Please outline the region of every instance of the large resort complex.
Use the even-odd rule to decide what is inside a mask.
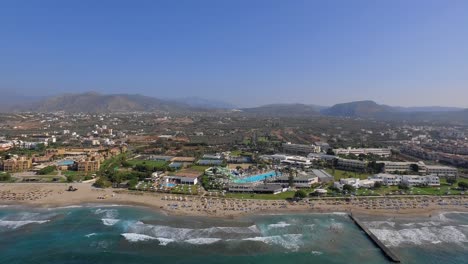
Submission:
[[[78,114],[74,115],[52,114],[38,124],[50,123],[46,128],[72,120],[78,120],[59,131],[37,132],[19,137],[13,135],[1,137],[1,146],[4,154],[0,161],[0,170],[11,176],[9,181],[70,182],[92,181],[98,187],[115,187],[133,190],[168,193],[204,194],[209,193],[227,197],[239,194],[272,194],[286,193],[282,197],[293,198],[300,189],[310,197],[340,197],[344,195],[369,195],[371,189],[376,196],[391,193],[411,193],[411,188],[421,192],[433,192],[430,188],[437,188],[439,194],[462,193],[463,189],[451,188],[449,182],[464,181],[465,173],[462,168],[438,163],[428,159],[413,158],[405,154],[407,143],[403,143],[402,147],[394,146],[368,148],[356,147],[334,147],[333,139],[327,142],[327,137],[315,137],[308,143],[280,140],[280,136],[264,131],[261,137],[256,130],[237,131],[244,139],[240,140],[233,136],[230,143],[220,141],[215,138],[229,138],[223,130],[225,125],[220,121],[213,127],[220,126],[210,137],[211,130],[192,132],[190,125],[196,118],[165,117],[156,119],[161,126],[161,132],[148,131],[140,135],[153,120],[150,115],[138,114],[129,119],[128,114],[100,115]],[[180,126],[181,122],[187,122],[187,130],[171,132],[172,125]],[[134,131],[124,128],[129,125],[134,127]],[[139,122],[124,121],[140,118]],[[401,186],[398,191],[389,186]],[[420,141],[428,137],[416,137]],[[395,131],[388,135],[393,138]],[[405,128],[405,134],[410,130]],[[416,133],[421,133],[419,127]]]

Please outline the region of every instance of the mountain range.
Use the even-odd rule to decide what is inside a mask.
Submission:
[[[428,107],[397,107],[380,104],[368,100],[337,104],[329,107],[307,104],[272,104],[255,107],[237,109],[232,105],[224,102],[193,97],[178,99],[161,99],[135,94],[102,94],[94,92],[89,92],[78,94],[65,94],[56,96],[37,98],[16,96],[0,99],[0,111],[7,112],[19,112],[23,111],[44,112],[64,111],[69,112],[130,112],[135,111],[154,112],[158,111],[171,112],[230,111],[234,109],[244,115],[267,116],[305,117],[310,116],[325,116],[355,118],[365,118],[393,120],[439,120],[450,119],[468,121],[468,109],[449,107],[432,106]]]

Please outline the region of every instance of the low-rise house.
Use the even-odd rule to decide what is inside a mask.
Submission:
[[[360,187],[360,179],[354,178],[346,178],[342,179],[338,180],[340,181],[334,182],[334,186],[335,188],[342,189],[344,185],[348,185],[352,186],[357,189]]]
[[[325,171],[323,170],[314,169],[313,168],[312,173],[318,177],[319,182],[328,183],[328,182],[332,182],[334,179],[334,177]]]
[[[221,166],[223,164],[223,160],[211,159],[202,159],[197,162],[198,165],[207,166]]]
[[[370,180],[377,180],[381,181],[383,185],[391,186],[398,185],[401,183],[407,184],[409,186],[440,186],[440,179],[438,176],[434,175],[418,176],[420,175],[400,175],[382,174],[378,174],[373,176]]]
[[[313,174],[306,174],[302,175],[300,174],[297,176],[293,177],[292,181],[294,186],[294,187],[301,188],[310,188],[313,184],[318,183],[318,176],[317,176]],[[290,184],[289,175],[284,175],[276,178],[275,182],[278,183],[285,185],[283,184]]]

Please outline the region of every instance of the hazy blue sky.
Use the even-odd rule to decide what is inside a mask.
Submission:
[[[33,95],[96,90],[105,93],[138,93],[159,97],[179,97],[194,96],[227,101],[242,106],[282,102],[296,102],[326,105],[355,100],[370,99],[393,105],[440,105],[468,107],[468,1],[464,0],[376,0],[309,1],[281,0],[169,0],[165,1],[151,0],[73,0],[41,1],[3,0],[0,4],[0,90]]]

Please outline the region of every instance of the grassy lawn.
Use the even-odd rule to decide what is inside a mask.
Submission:
[[[263,194],[243,193],[226,193],[226,198],[248,199],[253,199],[272,200],[284,200],[289,198],[293,198],[295,193],[294,191],[288,191],[278,194]]]
[[[240,150],[233,150],[235,151],[231,151],[231,156],[250,156],[254,153],[249,152],[245,152]]]
[[[343,178],[352,178],[367,179],[371,174],[366,173],[352,172],[335,169],[335,173],[334,174],[332,169],[326,169],[326,172],[333,176],[336,181]]]
[[[204,173],[206,169],[210,168],[211,167],[213,166],[206,166],[196,165],[192,165],[194,166],[190,166],[189,169],[195,170],[201,172],[203,172]]]
[[[144,160],[128,160],[128,164],[129,162],[132,166],[141,165],[145,165],[153,167],[162,167],[168,164],[166,163],[168,162],[162,161]]]
[[[69,171],[62,171],[62,174],[65,176],[85,176],[86,174],[86,173],[79,171],[73,171],[67,170]]]

